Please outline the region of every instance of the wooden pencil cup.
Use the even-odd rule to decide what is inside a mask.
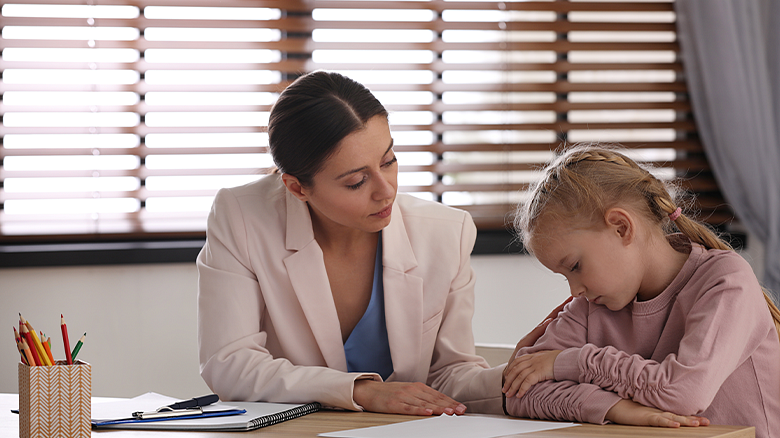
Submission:
[[[67,365],[65,361],[57,361],[55,366],[29,366],[20,362],[18,366],[19,408],[19,430],[21,438],[50,438],[57,437],[78,438],[91,436],[91,364],[78,360],[72,365]]]

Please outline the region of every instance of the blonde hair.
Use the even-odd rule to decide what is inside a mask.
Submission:
[[[675,228],[693,242],[697,243],[708,249],[733,250],[731,246],[707,226],[682,213],[681,202],[671,194],[678,192],[657,178],[652,173],[629,158],[615,146],[595,145],[576,145],[566,149],[544,169],[543,178],[531,189],[531,197],[526,203],[519,205],[515,216],[514,227],[525,246],[542,223],[564,219],[578,227],[589,228],[602,224],[605,212],[616,205],[630,208],[652,223],[661,227],[666,234],[673,232]],[[780,312],[768,294],[763,290],[766,301],[780,338]]]

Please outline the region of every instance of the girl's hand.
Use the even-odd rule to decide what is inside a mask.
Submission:
[[[555,359],[562,350],[547,350],[530,354],[526,354],[517,358],[505,368],[505,380],[502,389],[506,397],[516,396],[518,398],[522,397],[533,385],[542,381],[554,379],[553,370]]]
[[[607,412],[606,419],[618,424],[675,428],[683,426],[690,427],[705,426],[709,425],[709,420],[703,417],[679,415],[642,405],[631,400],[623,399],[616,404]]]
[[[371,380],[357,380],[354,384],[353,398],[355,402],[366,410],[372,412],[425,416],[446,414],[451,415],[460,415],[466,412],[466,406],[452,399],[420,382],[411,383],[407,382],[379,382]]]
[[[503,381],[505,381],[507,372],[516,357],[518,352],[521,348],[533,346],[538,339],[543,335],[550,322],[552,322],[562,310],[564,306],[570,302],[574,297],[570,296],[562,303],[551,311],[543,321],[541,322],[518,342],[513,352],[508,361],[508,363],[503,373]]]

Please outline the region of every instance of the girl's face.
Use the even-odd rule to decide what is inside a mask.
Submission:
[[[349,135],[342,140],[334,153],[315,176],[310,187],[301,187],[298,197],[308,203],[313,220],[327,229],[347,228],[368,232],[378,232],[390,223],[392,206],[396,196],[398,167],[393,150],[393,142],[386,117],[377,116],[369,120],[365,128]]]
[[[620,310],[633,301],[639,291],[642,280],[643,264],[634,246],[627,241],[621,229],[608,225],[597,229],[576,229],[558,225],[546,226],[542,233],[535,233],[529,241],[529,248],[543,265],[552,271],[563,275],[569,283],[571,294],[575,297],[583,296],[590,302],[605,306],[613,311]]]

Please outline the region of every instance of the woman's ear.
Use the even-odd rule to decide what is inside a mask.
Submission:
[[[288,191],[298,198],[300,200],[306,202],[308,198],[306,191],[300,182],[296,177],[286,173],[282,173],[281,177],[284,184]]]
[[[634,239],[636,235],[636,225],[632,216],[629,212],[621,208],[610,208],[605,214],[605,221],[607,226],[611,231],[616,233],[625,244],[631,243]]]

